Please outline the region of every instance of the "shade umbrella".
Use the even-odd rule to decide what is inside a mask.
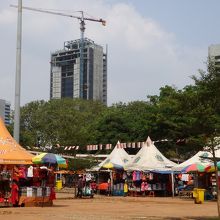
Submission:
[[[180,171],[184,173],[193,172],[204,172],[205,170],[205,166],[203,164],[199,163],[195,163],[191,164],[185,167]]]
[[[205,171],[208,172],[214,172],[215,171],[215,167],[213,163],[211,164],[210,164],[205,167]],[[217,169],[220,170],[220,161],[218,162],[217,163]]]
[[[32,158],[32,162],[35,164],[42,164],[57,165],[61,167],[63,167],[67,166],[67,164],[66,160],[62,157],[56,154],[50,153],[42,153]]]
[[[102,166],[102,168],[111,169],[123,169],[125,168],[121,165],[116,164],[111,162],[107,163]]]

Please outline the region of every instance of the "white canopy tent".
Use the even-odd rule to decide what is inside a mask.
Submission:
[[[212,163],[210,159],[205,159],[207,158],[211,158],[213,157],[211,153],[207,151],[200,151],[197,153],[192,157],[182,163],[177,165],[172,168],[172,170],[176,171],[180,171],[189,165],[197,163],[201,164],[205,166],[206,166]],[[216,150],[218,151],[215,151],[216,155],[216,157],[220,157],[220,150]]]
[[[130,159],[131,158],[125,150],[121,146],[119,140],[116,145],[112,151],[108,156],[108,157],[95,167],[91,168],[91,170],[96,171],[100,170],[105,164],[111,163],[119,166],[124,167],[125,165]]]
[[[197,153],[192,157],[182,163],[177,165],[172,168],[175,171],[180,171],[187,166],[193,164],[197,163],[201,164],[205,166],[209,164],[210,164],[210,160],[201,158],[202,157],[210,157],[211,155],[211,153],[203,151],[200,151]]]
[[[148,171],[146,170],[153,171],[171,171],[171,167],[175,166],[176,164],[168,159],[156,148],[154,144],[151,140],[149,136],[147,139],[147,140],[143,146],[139,151],[125,166],[125,170],[131,170],[129,171],[137,170]]]

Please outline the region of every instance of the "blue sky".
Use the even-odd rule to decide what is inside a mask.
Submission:
[[[142,16],[150,17],[155,20],[166,30],[175,33],[176,37],[180,43],[190,45],[193,47],[196,46],[206,46],[212,44],[219,44],[220,40],[220,27],[219,29],[220,21],[219,9],[220,7],[220,1],[218,0],[177,0],[124,0],[123,2],[128,4],[132,4],[138,11]],[[109,2],[118,2],[117,0],[113,1],[109,0]]]
[[[200,68],[204,69],[208,53],[208,46],[220,43],[220,0],[214,0],[120,0],[49,0],[23,0],[23,5],[38,8],[66,10],[70,11],[83,10],[97,18],[107,19],[107,26],[103,27],[95,22],[87,22],[85,36],[104,46],[108,43],[108,105],[119,101],[126,102],[137,100],[146,100],[147,95],[159,94],[159,88],[168,84],[181,89],[186,85],[193,83],[190,76],[196,74]],[[23,16],[22,72],[21,97],[22,105],[31,101],[42,99],[49,100],[50,53],[57,49],[62,49],[64,41],[77,39],[80,35],[78,22],[64,17],[52,16],[47,14],[24,11]],[[8,7],[12,4],[16,4],[18,0],[4,0],[0,6],[0,31],[1,35],[0,48],[5,52],[0,54],[0,98],[8,100],[14,105],[15,52],[16,46],[16,9]]]

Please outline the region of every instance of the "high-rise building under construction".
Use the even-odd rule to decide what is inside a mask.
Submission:
[[[208,49],[209,57],[210,61],[212,61],[215,66],[216,70],[219,71],[220,71],[220,44],[213,44],[215,45],[210,45]]]
[[[6,101],[7,100],[0,99],[0,116],[4,122],[6,126],[7,125],[10,125],[11,121],[11,106],[10,102]]]
[[[102,102],[107,105],[107,49],[105,54],[102,46],[95,44],[92,40],[85,38],[83,45],[83,56],[80,56],[80,51],[81,41],[77,40],[64,42],[64,49],[58,50],[51,54],[50,97],[52,99],[58,99],[67,97],[72,98],[80,98],[88,100],[98,100]],[[80,59],[83,59],[83,68],[80,64]],[[79,71],[82,67],[83,71]]]

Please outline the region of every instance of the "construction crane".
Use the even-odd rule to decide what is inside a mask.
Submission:
[[[84,12],[82,11],[76,11],[81,13],[81,16],[77,16],[60,12],[55,12],[38,8],[26,7],[22,7],[22,9],[32,10],[33,11],[46,13],[54,15],[58,15],[73,18],[78,19],[80,23],[80,29],[81,33],[80,42],[80,88],[80,98],[83,98],[83,81],[84,63],[84,59],[83,55],[84,49],[84,39],[85,25],[85,21],[90,21],[99,22],[104,26],[106,25],[106,21],[102,19],[96,19],[92,18],[84,17]],[[18,6],[16,5],[10,5],[10,7],[13,7],[18,8]]]

